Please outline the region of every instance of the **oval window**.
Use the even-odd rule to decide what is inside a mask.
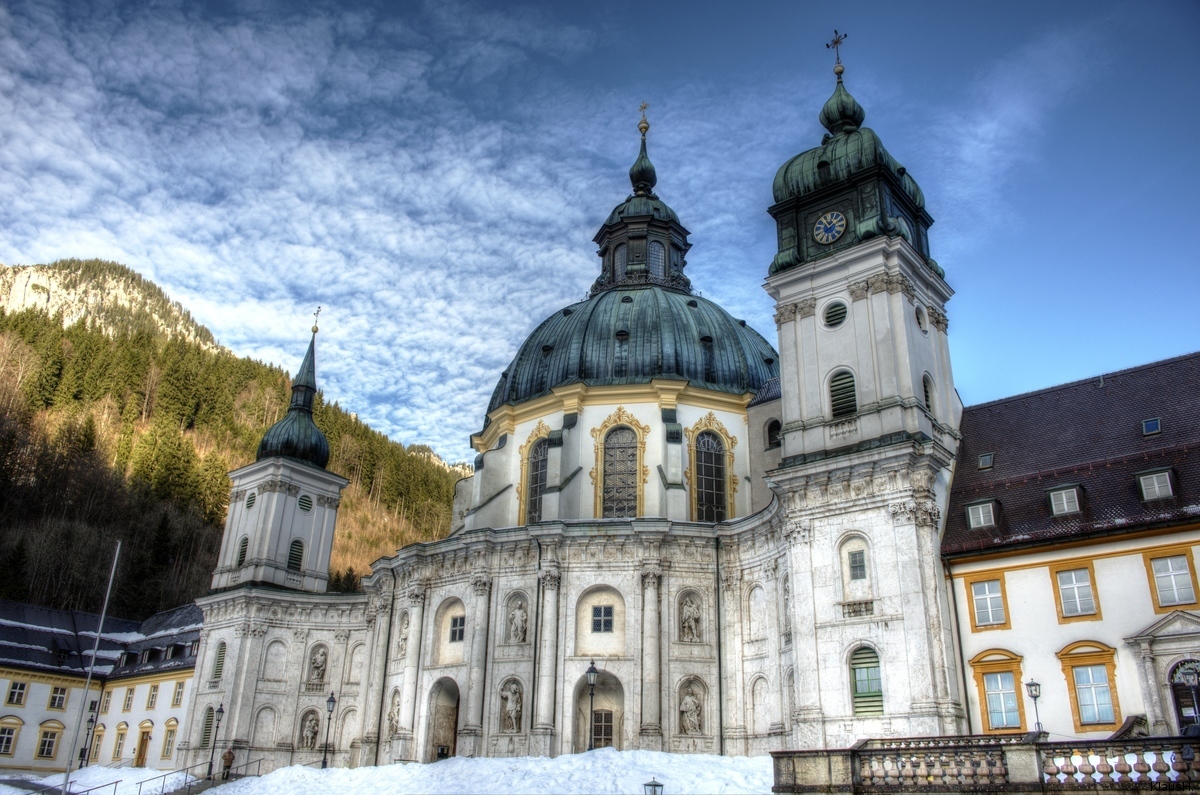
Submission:
[[[298,506],[301,512],[306,513],[311,512],[313,505],[313,501],[311,495],[304,494],[299,497]]]
[[[253,491],[246,497],[245,504],[246,509],[252,509],[256,501],[256,495]]]
[[[827,305],[824,311],[824,321],[828,328],[836,328],[843,324],[847,316],[848,312],[847,306],[838,300]]]

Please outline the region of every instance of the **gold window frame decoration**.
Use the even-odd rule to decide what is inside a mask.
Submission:
[[[985,734],[999,734],[1026,732],[1026,720],[1024,708],[1022,673],[1022,657],[1004,649],[992,648],[978,654],[969,661],[977,688],[981,725]],[[991,728],[990,721],[985,680],[985,674],[1003,673],[1013,673],[1017,702],[1019,723],[1019,727],[1009,727]]]
[[[1095,621],[1102,620],[1102,613],[1093,562],[1091,559],[1076,559],[1053,563],[1048,566],[1058,617],[1058,623],[1063,624],[1082,621]],[[1058,580],[1059,573],[1077,570],[1087,570],[1091,587],[1094,608],[1094,612],[1069,616],[1064,613],[1061,590]]]
[[[992,570],[965,575],[962,579],[964,585],[971,629],[972,633],[996,630],[1006,630],[1011,629],[1012,617],[1007,598],[1005,571]],[[1000,592],[1004,614],[1004,621],[1000,623],[978,625],[973,589],[974,583],[998,580],[1000,584]]]
[[[694,483],[693,473],[696,457],[696,442],[699,435],[707,431],[713,432],[722,438],[725,444],[726,459],[725,463],[726,473],[726,521],[736,517],[736,496],[738,488],[737,480],[734,470],[734,450],[738,439],[729,432],[712,411],[710,411],[689,428],[685,428],[684,432],[688,447],[688,463],[684,475],[689,495],[690,517],[692,521],[697,521],[698,511],[698,495]]]
[[[529,470],[529,455],[534,445],[539,441],[548,437],[552,430],[544,421],[539,420],[524,444],[519,448],[520,464],[520,477],[519,481],[520,487],[518,497],[518,520],[517,525],[526,525],[526,511],[528,502]]]
[[[1075,732],[1079,733],[1090,732],[1111,732],[1116,730],[1123,722],[1118,696],[1117,681],[1115,675],[1115,659],[1116,649],[1108,646],[1099,641],[1081,640],[1070,644],[1055,654],[1060,661],[1068,692]],[[1084,724],[1081,719],[1075,684],[1074,667],[1105,665],[1114,718],[1111,723],[1092,723]]]
[[[603,508],[603,472],[604,440],[609,431],[618,426],[626,426],[633,430],[638,440],[637,469],[641,475],[637,480],[636,517],[645,516],[644,503],[645,486],[649,479],[649,468],[644,464],[646,443],[646,437],[651,431],[650,426],[641,423],[620,404],[617,409],[598,426],[590,431],[594,441],[595,459],[594,466],[589,474],[593,486],[594,498],[594,514],[597,519],[602,518]]]
[[[1190,544],[1162,547],[1143,552],[1143,556],[1153,608],[1156,614],[1164,614],[1179,610],[1194,610],[1200,600],[1200,583],[1197,579],[1196,562]],[[1153,561],[1158,559],[1184,556],[1188,565],[1194,598],[1192,602],[1167,605],[1160,605],[1158,588],[1153,568]]]
[[[19,738],[22,730],[25,724],[23,720],[14,715],[7,715],[0,719],[0,728],[8,728],[13,729],[13,738],[8,752],[0,755],[6,757],[13,757],[17,748]]]

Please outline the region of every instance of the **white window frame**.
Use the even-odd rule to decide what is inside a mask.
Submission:
[[[48,709],[53,710],[65,710],[66,706],[69,689],[65,687],[56,686],[52,686],[50,698],[48,704]]]
[[[41,759],[55,759],[58,748],[59,731],[55,729],[43,729],[40,733],[36,758]]]
[[[156,708],[157,700],[159,690],[159,686],[157,683],[151,685],[148,694],[146,708],[148,710],[152,710]]]
[[[972,608],[975,616],[975,625],[981,627],[1003,624],[1007,621],[1006,616],[1001,582],[998,578],[991,580],[981,580],[971,583]],[[986,608],[987,620],[983,620],[983,613],[981,609],[981,600]],[[984,593],[978,592],[982,585]]]
[[[970,529],[978,529],[996,526],[994,502],[988,501],[967,506],[968,524]]]
[[[997,730],[1021,727],[1021,717],[1017,699],[1016,678],[1011,670],[983,673],[985,697],[985,709],[987,713],[990,729]],[[999,723],[993,719],[998,713],[1003,718]],[[999,710],[994,708],[994,696],[999,702]]]
[[[1074,678],[1076,698],[1079,711],[1080,724],[1111,724],[1115,722],[1115,710],[1112,699],[1111,684],[1108,680],[1107,666],[1102,664],[1072,666],[1072,674]],[[1082,672],[1087,672],[1089,681],[1081,681]],[[1102,681],[1096,681],[1096,672],[1102,677]],[[1088,717],[1088,709],[1094,711],[1090,720]],[[1107,707],[1107,716],[1102,712]]]
[[[1163,470],[1139,475],[1139,483],[1143,500],[1148,501],[1167,498],[1173,496],[1173,487],[1169,470]]]
[[[134,687],[126,688],[125,698],[123,703],[122,712],[128,712],[132,710],[134,693],[136,688]]]
[[[172,707],[177,707],[182,706],[185,683],[183,682],[176,682],[172,700]]]
[[[1053,516],[1076,514],[1081,512],[1078,487],[1073,486],[1050,491],[1051,508]]]
[[[1064,617],[1070,617],[1096,614],[1096,605],[1089,570],[1085,567],[1077,569],[1063,570],[1057,572],[1056,579]],[[1086,588],[1086,597],[1082,594]],[[1081,573],[1084,580],[1079,580]]]
[[[17,732],[17,727],[13,726],[4,726],[0,728],[0,756],[12,756]]]
[[[1187,555],[1173,555],[1150,560],[1153,572],[1159,605],[1164,607],[1178,605],[1193,604],[1197,601],[1191,578],[1190,565]],[[1168,585],[1169,591],[1163,586]],[[1178,568],[1181,562],[1183,568]]]
[[[26,696],[28,688],[28,683],[19,681],[12,681],[7,695],[6,704],[12,706],[24,706]]]

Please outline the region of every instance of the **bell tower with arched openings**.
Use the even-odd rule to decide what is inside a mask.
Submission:
[[[845,88],[841,60],[837,60],[835,90],[819,113],[826,132],[820,145],[792,158],[779,169],[772,185],[779,246],[764,287],[776,302],[781,374],[778,403],[770,411],[779,422],[780,465],[766,475],[783,508],[796,662],[794,747],[819,747],[894,730],[914,735],[960,732],[964,715],[951,635],[953,620],[938,554],[962,408],[953,386],[944,306],[953,293],[930,253],[927,230],[932,223],[916,180],[886,150],[875,132],[862,126],[866,112]]]

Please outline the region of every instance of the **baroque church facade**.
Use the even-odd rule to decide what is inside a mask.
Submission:
[[[641,120],[641,151],[630,173],[632,193],[612,211],[595,237],[602,269],[586,300],[561,309],[534,329],[500,379],[478,435],[474,474],[456,487],[453,531],[445,540],[413,545],[375,563],[360,595],[323,593],[343,478],[324,470],[329,448],[310,417],[316,387],[314,343],[300,367],[288,416],[267,433],[255,463],[231,473],[233,491],[213,592],[197,601],[204,615],[192,703],[181,748],[198,760],[209,753],[217,707],[223,707],[222,738],[283,765],[319,752],[328,731],[339,765],[433,760],[452,755],[559,755],[598,746],[741,755],[777,749],[847,746],[862,736],[956,734],[964,730],[964,706],[954,654],[954,620],[937,551],[962,414],[950,371],[945,305],[952,293],[927,246],[928,215],[919,186],[863,123],[864,112],[843,86],[840,63],[835,92],[821,111],[824,142],[783,164],[773,184],[779,248],[765,287],[776,301],[780,349],[694,291],[685,273],[689,231],[659,195]]]

